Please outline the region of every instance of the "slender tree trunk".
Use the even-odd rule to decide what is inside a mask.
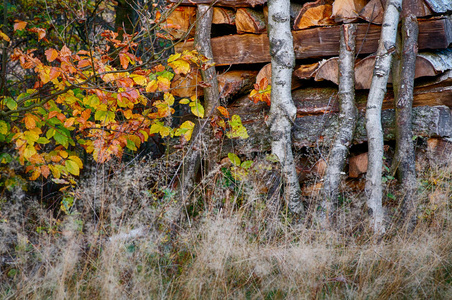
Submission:
[[[291,133],[292,125],[296,117],[296,108],[292,101],[291,90],[291,82],[293,69],[295,65],[295,56],[293,46],[293,39],[290,28],[290,0],[268,0],[268,30],[272,68],[270,123],[270,129],[272,137],[272,152],[279,158],[281,165],[285,191],[285,198],[291,211],[298,213],[302,213],[304,209],[302,202],[299,182],[295,167],[292,150]]]
[[[195,177],[200,167],[201,157],[201,152],[204,144],[202,140],[206,134],[205,129],[207,120],[211,117],[219,103],[218,81],[216,75],[215,67],[211,67],[205,70],[201,70],[202,80],[209,85],[204,88],[204,97],[205,121],[198,124],[193,136],[191,147],[189,147],[188,152],[184,158],[181,184],[182,198],[185,200],[194,187],[194,183]],[[209,5],[201,4],[197,6],[197,20],[195,38],[195,49],[201,54],[212,59],[208,62],[213,62],[213,57],[211,45],[211,29],[213,10]],[[214,161],[216,157],[214,153],[210,153],[209,160]]]
[[[381,123],[381,113],[382,103],[387,87],[387,83],[391,66],[392,58],[395,48],[399,17],[402,5],[402,0],[388,0],[384,16],[373,76],[368,98],[366,113],[366,127],[368,139],[369,155],[369,161],[367,173],[365,191],[367,199],[367,204],[371,218],[371,225],[374,231],[378,233],[384,233],[385,230],[383,222],[384,213],[382,205],[382,179],[381,181],[383,162],[383,135]]]
[[[339,123],[338,131],[332,146],[328,160],[328,165],[324,179],[321,219],[324,228],[328,228],[334,220],[334,214],[337,206],[341,173],[344,168],[356,125],[357,117],[357,109],[355,104],[354,73],[355,51],[356,25],[351,24],[341,26],[340,35],[339,75],[339,91],[338,93],[340,106]]]
[[[7,50],[8,42],[4,41],[2,43],[2,59],[0,79],[0,95],[2,96],[6,96],[7,94],[7,90],[6,92],[7,86],[7,70],[8,52]],[[7,29],[8,24],[7,13],[7,8],[8,2],[7,0],[3,0],[3,28],[2,28],[5,33],[7,33],[6,29]]]
[[[415,153],[412,137],[412,108],[416,58],[418,51],[417,45],[418,31],[418,25],[416,16],[411,14],[403,18],[402,23],[402,37],[401,46],[399,43],[397,58],[393,65],[393,83],[396,119],[396,148],[392,168],[393,173],[396,171],[404,193],[402,213],[403,211],[404,216],[410,218],[409,224],[414,225],[416,221],[415,211],[416,209],[416,196],[415,192],[416,188]]]

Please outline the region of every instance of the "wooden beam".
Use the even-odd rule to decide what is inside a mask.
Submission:
[[[270,52],[267,34],[244,34],[242,35],[233,35],[218,37],[212,39],[212,48],[215,61],[217,65],[248,64],[253,63],[264,63],[270,61]],[[295,53],[297,59],[316,58],[330,56],[337,56],[339,48],[339,26],[325,27],[313,28],[292,32],[293,36]],[[451,21],[445,18],[420,21],[419,26],[420,30],[419,37],[419,49],[446,49],[452,42],[452,28]],[[366,24],[357,24],[357,49],[360,49],[360,54],[369,54],[376,51],[381,30],[381,26]],[[187,41],[187,42],[176,45],[174,49],[178,52],[193,49],[193,42]]]
[[[206,4],[210,4],[214,3],[215,6],[234,7],[234,8],[243,7],[255,7],[256,5],[260,5],[264,4],[268,1],[266,0],[181,0],[168,0],[168,2],[173,3],[178,3],[182,5],[189,5]]]

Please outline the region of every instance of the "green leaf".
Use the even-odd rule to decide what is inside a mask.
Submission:
[[[182,99],[178,102],[181,104],[189,104],[190,102],[190,100],[186,98]]]
[[[238,138],[245,139],[249,137],[249,136],[246,129],[242,124],[240,116],[236,115],[233,115],[230,121],[228,121],[228,122],[231,127],[231,130],[225,135],[229,138]]]
[[[228,156],[231,162],[236,166],[240,166],[241,162],[240,158],[235,154],[233,153],[228,153]]]
[[[127,140],[127,144],[126,147],[131,150],[133,151],[137,151],[137,148],[134,142],[130,140]]]
[[[7,164],[11,162],[12,160],[12,156],[10,154],[6,153],[1,153],[0,156],[0,163],[5,164]]]
[[[78,176],[80,172],[80,169],[77,163],[71,160],[66,160],[65,163],[66,170],[70,173],[76,176]]]
[[[245,169],[249,169],[253,163],[253,161],[249,160],[245,161],[241,164],[241,167]]]
[[[4,122],[6,121],[0,120],[0,134],[6,135],[9,129],[8,128],[8,123]]]
[[[14,110],[17,109],[18,106],[16,101],[12,98],[10,97],[6,97],[4,100],[6,105],[10,110]]]
[[[68,148],[69,143],[69,139],[67,135],[59,131],[55,131],[55,133],[53,137],[57,143],[65,147],[66,148]]]
[[[202,118],[204,117],[204,109],[202,105],[197,101],[190,103],[191,108],[191,112],[196,116]],[[191,105],[194,104],[193,106]]]
[[[51,141],[47,138],[45,137],[39,137],[39,138],[36,142],[40,144],[47,144]]]

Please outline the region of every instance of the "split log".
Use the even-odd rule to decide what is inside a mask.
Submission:
[[[195,7],[183,6],[178,6],[165,20],[161,27],[170,39],[180,39],[186,37],[188,32],[190,28],[194,23],[196,19],[196,12]],[[194,37],[194,25],[188,36],[189,37]]]
[[[181,97],[190,97],[194,95],[198,95],[198,97],[203,95],[203,89],[198,85],[202,82],[202,78],[200,72],[196,70],[191,72],[187,76],[175,75],[174,79],[171,83],[171,92],[174,96]]]
[[[432,10],[436,13],[444,13],[452,11],[452,2],[446,0],[440,1],[442,0],[425,0]]]
[[[238,8],[236,15],[236,21],[235,21],[238,34],[239,33],[261,33],[266,31],[266,20],[263,13],[264,12],[249,8]]]
[[[235,140],[228,142],[226,141],[222,149],[222,156],[227,156],[228,152],[234,151],[239,154],[248,154],[252,152],[258,152],[269,151],[271,148],[271,137],[269,129],[265,124],[265,114],[263,109],[267,104],[257,106],[245,97],[241,100],[251,104],[238,107],[230,106],[229,110],[231,115],[236,114],[240,115],[242,122],[247,129],[250,138],[243,140]],[[296,119],[292,134],[293,145],[296,149],[300,149],[304,147],[323,146],[330,146],[335,136],[338,125],[338,113],[331,113],[330,114],[303,116]],[[429,107],[431,106],[413,107],[413,115],[412,126],[414,135],[427,138],[433,137],[444,138],[452,138],[452,121],[451,110],[447,107],[443,106]],[[391,109],[382,111],[382,122],[384,141],[395,140],[395,112]],[[353,141],[354,144],[360,144],[367,141],[364,112],[360,111],[358,115],[357,125]],[[243,106],[248,106],[248,109],[243,110]]]
[[[313,115],[334,112],[338,112],[337,88],[329,88],[323,87],[321,88],[304,88],[293,91],[292,97],[297,108],[297,115],[300,117],[308,115]],[[443,105],[452,108],[452,80],[447,80],[435,85],[416,87],[413,93],[413,106],[434,106]],[[356,103],[359,110],[365,110],[367,99],[367,91],[356,91]],[[394,95],[391,89],[386,94],[383,100],[382,109],[394,109]]]
[[[217,74],[218,83],[218,87],[221,99],[226,100],[236,95],[245,93],[252,89],[253,85],[255,82],[258,71],[236,70],[238,71],[231,71],[218,75]],[[175,75],[171,85],[171,92],[174,96],[181,97],[191,97],[197,93],[198,97],[203,95],[203,89],[198,85],[203,81],[199,71],[192,71],[188,76]]]
[[[264,4],[268,1],[266,0],[181,0],[167,0],[172,3],[177,3],[183,5],[193,5],[191,6],[202,4],[212,4],[212,2],[215,6],[230,7],[234,8],[243,7],[255,7],[255,6]]]
[[[252,89],[255,82],[258,71],[231,71],[217,76],[220,95],[220,99],[225,102],[233,96],[246,93]]]
[[[222,24],[235,25],[235,21],[236,15],[234,10],[229,8],[219,7],[214,7],[212,23],[215,24]]]
[[[260,81],[264,78],[266,78],[270,84],[272,76],[271,73],[271,63],[270,63],[266,65],[265,65],[259,72],[256,78],[256,82],[254,83],[260,83]],[[293,74],[292,79],[291,89],[294,90],[302,86],[302,84],[298,77]]]
[[[332,0],[316,0],[318,1],[305,3],[295,19],[293,27],[294,30],[299,30],[304,29],[315,26],[327,26],[336,24],[331,18],[332,14]]]
[[[366,173],[367,172],[368,160],[368,154],[367,152],[351,157],[349,161],[349,177],[353,178],[357,178],[362,174]]]
[[[384,13],[384,9],[387,0],[371,0],[359,13],[360,17],[368,22],[375,24],[382,24],[383,17]],[[425,4],[424,0],[415,0],[411,8],[413,14],[418,17],[422,17],[431,16],[433,13],[431,9]],[[438,1],[434,0],[432,1]]]
[[[452,49],[439,50],[441,51],[419,53],[416,60],[415,78],[430,76],[435,76],[448,70],[452,70]],[[371,55],[357,62],[355,66],[355,89],[369,89],[370,87],[376,57],[375,55]],[[315,73],[315,81],[324,80],[328,80],[338,84],[338,78],[337,74],[338,66],[338,58],[334,57],[319,63],[319,66]],[[392,83],[392,75],[390,74],[388,81],[388,83]]]
[[[295,68],[294,72],[294,76],[300,79],[309,79],[314,77],[319,66],[319,62],[315,63],[306,65],[302,65]]]
[[[215,61],[217,65],[244,64],[270,62],[270,52],[267,34],[244,34],[242,35],[233,35],[217,37],[212,39],[212,49]],[[303,59],[330,56],[337,56],[339,47],[339,26],[321,27],[292,32],[294,43],[294,48],[297,59]],[[452,28],[451,21],[446,18],[426,20],[419,22],[419,50],[432,49],[446,49],[452,42]],[[376,25],[362,24],[357,24],[357,48],[360,49],[360,54],[368,54],[373,53],[377,50],[378,42],[380,35],[381,27]],[[174,49],[178,52],[193,49],[193,42],[189,42],[177,44]]]
[[[332,17],[334,17],[335,22],[341,22],[348,23],[356,21],[359,17],[359,12],[364,8],[368,1],[369,0],[335,0],[332,6]]]

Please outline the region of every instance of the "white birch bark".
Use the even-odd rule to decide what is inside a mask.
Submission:
[[[334,222],[334,217],[337,207],[341,177],[341,173],[345,166],[346,160],[353,137],[357,121],[358,113],[355,103],[355,84],[354,80],[355,76],[354,68],[355,64],[355,54],[356,24],[346,24],[341,26],[340,35],[339,76],[339,90],[338,94],[340,106],[339,125],[328,159],[328,166],[324,178],[323,196],[320,217],[323,229],[331,226],[331,222]]]
[[[292,125],[296,117],[296,108],[292,100],[291,89],[292,72],[295,65],[295,56],[293,46],[293,39],[290,28],[290,0],[268,0],[268,30],[272,68],[271,92],[270,129],[272,137],[272,152],[279,158],[282,169],[282,175],[284,182],[284,188],[285,198],[288,203],[290,210],[296,213],[303,213],[304,209],[302,202],[300,188],[294,162],[292,150],[291,133]]]
[[[385,230],[383,221],[384,215],[382,204],[382,180],[383,154],[383,134],[381,122],[381,112],[383,99],[387,89],[387,83],[393,55],[395,51],[396,39],[400,12],[402,8],[402,0],[388,0],[383,20],[380,39],[377,54],[375,66],[366,109],[366,127],[368,139],[368,147],[369,161],[367,173],[365,191],[367,199],[367,204],[371,218],[371,226],[376,233],[384,233]]]

